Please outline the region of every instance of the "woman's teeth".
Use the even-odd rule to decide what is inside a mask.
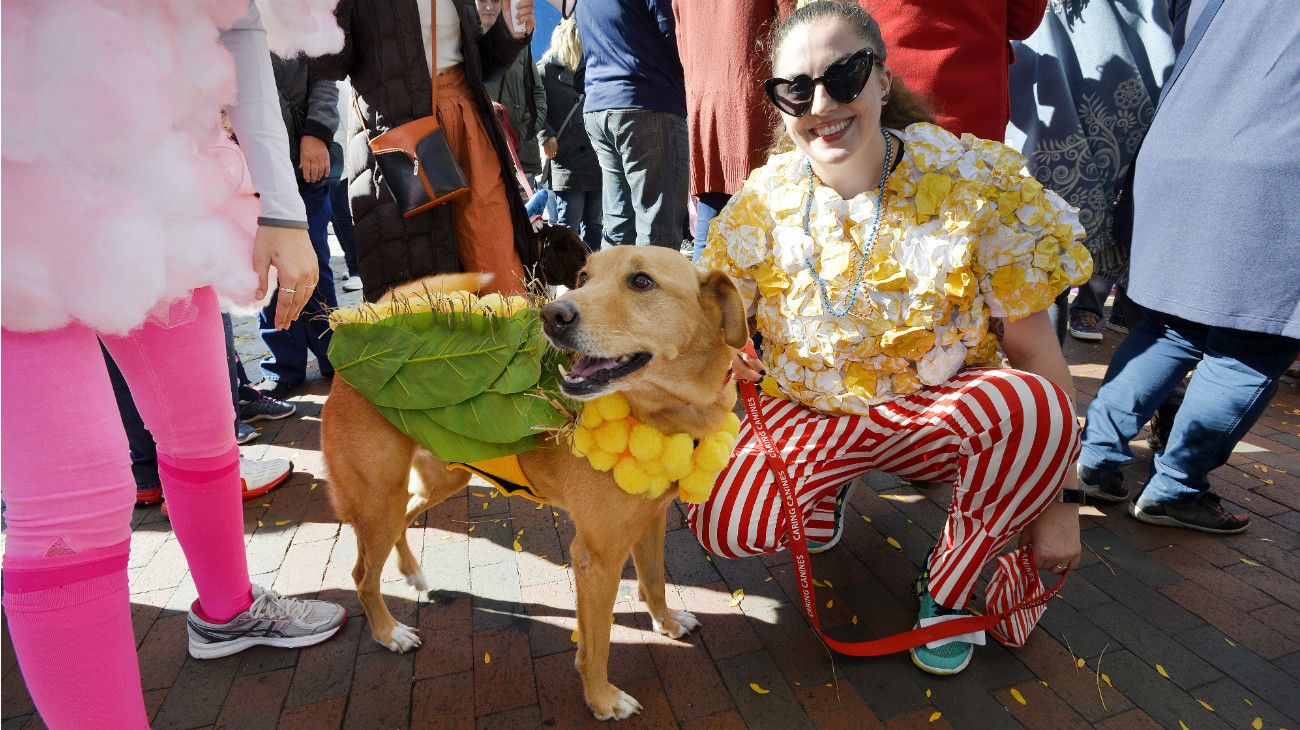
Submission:
[[[813,133],[818,136],[830,136],[846,129],[851,123],[852,119],[846,119],[821,127],[812,129]]]

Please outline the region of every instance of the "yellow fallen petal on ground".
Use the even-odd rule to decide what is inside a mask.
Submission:
[[[485,652],[484,657],[484,663],[489,665],[491,660],[490,653]]]
[[[1262,730],[1263,726],[1263,722],[1261,717],[1255,717],[1252,722],[1252,727],[1256,730]]]
[[[732,607],[738,606],[742,601],[745,594],[743,588],[739,588],[732,592],[732,597],[729,602],[728,605]]]
[[[261,506],[265,507],[269,507],[272,505],[268,502],[264,502]]]
[[[858,617],[856,614],[852,616],[851,623],[855,626],[858,622]]]
[[[1013,688],[1009,690],[1011,695],[1020,705],[1027,705],[1027,702],[1020,691],[1017,689]]]
[[[832,608],[834,603],[833,599],[831,599],[827,601],[826,606],[827,610]]]
[[[770,690],[764,688],[757,683],[751,682],[749,685],[750,689],[757,694],[762,695],[770,694]]]
[[[1247,558],[1241,558],[1241,562],[1248,565],[1254,566],[1258,566],[1259,564],[1258,562],[1251,560]]]
[[[486,493],[478,492],[475,492],[471,493],[474,497],[481,498],[485,498],[489,495]]]
[[[1262,480],[1265,485],[1271,486],[1274,484],[1274,480],[1270,479],[1264,479]]]
[[[489,504],[488,502],[484,502],[482,505],[482,509],[486,510],[488,508]]]
[[[1267,473],[1271,470],[1267,466],[1260,464],[1252,464],[1252,468],[1262,473]]]
[[[516,552],[522,552],[523,549],[521,545],[519,540],[516,538],[513,542],[513,547]]]
[[[1046,687],[1050,686],[1048,682],[1044,680],[1040,680],[1040,684],[1045,687]]]
[[[578,632],[576,628],[571,631],[571,642],[576,644],[578,640]]]
[[[901,545],[896,539],[892,537],[887,537],[887,543],[893,547],[897,549],[901,550]]]
[[[1081,668],[1085,666],[1085,660],[1081,657],[1076,659],[1076,668]]]
[[[817,587],[826,587],[826,584],[814,578],[812,581],[813,585]]]
[[[257,525],[259,528],[264,526],[264,524],[262,520],[258,520],[257,523]]]
[[[1249,706],[1253,706],[1253,702],[1251,702],[1251,700],[1247,698],[1243,698],[1243,701]]]
[[[277,526],[283,526],[289,524],[290,520],[282,520],[275,522],[276,527]]]
[[[1107,685],[1113,687],[1113,685],[1108,675],[1103,672],[1100,677]]]
[[[1155,668],[1158,673],[1162,676],[1166,678],[1170,676],[1162,665],[1157,664]]]
[[[543,503],[538,503],[535,508],[535,510],[541,510],[544,505]]]
[[[1214,712],[1214,708],[1206,702],[1198,699],[1197,702],[1209,711]]]
[[[1179,726],[1181,730],[1190,730],[1186,724],[1182,721],[1180,720],[1179,722]]]
[[[1225,637],[1225,641],[1231,646],[1235,647],[1238,646],[1237,643],[1230,639]]]
[[[929,722],[932,723],[938,720],[942,716],[942,712],[936,711],[929,716]]]
[[[870,516],[864,515],[862,517],[865,522],[869,523],[873,522]]]

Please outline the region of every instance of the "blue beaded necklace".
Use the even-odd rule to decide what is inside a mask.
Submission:
[[[862,250],[856,271],[853,290],[848,303],[842,308],[836,308],[830,300],[827,283],[819,274],[810,255],[805,257],[805,262],[813,278],[818,285],[823,303],[827,311],[835,317],[842,317],[852,309],[860,293],[862,277],[869,254],[874,248],[883,211],[883,200],[892,154],[892,138],[883,128],[881,132],[885,142],[885,152],[877,197],[877,205],[870,235]],[[805,158],[805,166],[809,187],[803,213],[803,234],[810,237],[810,217],[815,190],[811,159]]]

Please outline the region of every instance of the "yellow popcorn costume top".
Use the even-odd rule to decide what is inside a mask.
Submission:
[[[903,158],[886,182],[883,214],[874,248],[868,253],[859,296],[848,314],[837,318],[826,309],[806,261],[811,260],[826,283],[836,309],[850,301],[855,275],[877,209],[874,189],[845,201],[831,188],[816,181],[808,235],[803,234],[803,217],[809,185],[802,151],[777,154],[754,172],[712,223],[700,267],[726,272],[737,284],[764,338],[765,390],[826,413],[866,415],[870,407],[948,380],[965,366],[1000,366],[999,342],[989,329],[989,318],[1015,320],[1043,310],[1068,286],[1086,283],[1092,272],[1091,256],[1078,240],[1085,234],[1075,209],[1024,172],[1024,156],[1002,144],[964,134],[960,139],[934,124],[916,123],[895,134],[905,142]]]

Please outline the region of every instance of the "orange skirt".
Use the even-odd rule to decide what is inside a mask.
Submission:
[[[466,176],[470,193],[450,202],[461,263],[464,270],[491,273],[495,278],[483,291],[515,294],[524,292],[523,268],[514,244],[515,237],[507,195],[513,193],[513,183],[509,192],[502,176],[499,159],[488,132],[476,109],[468,83],[461,67],[457,66],[438,74],[438,98],[436,114],[452,152],[460,163]]]

